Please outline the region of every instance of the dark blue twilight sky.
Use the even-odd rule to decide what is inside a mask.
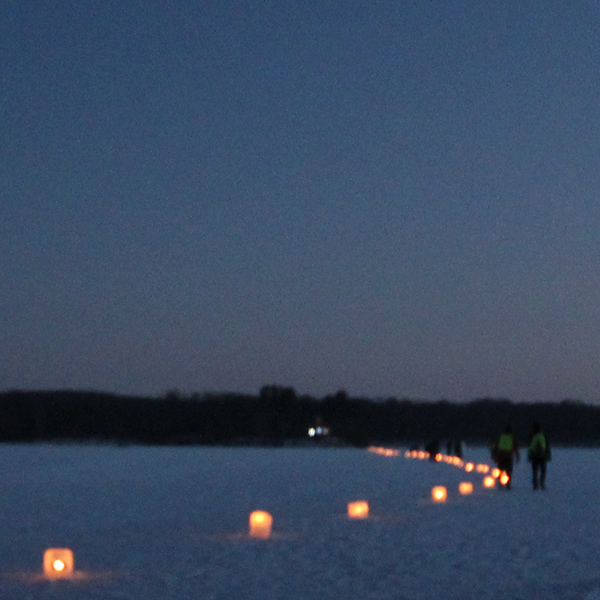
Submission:
[[[466,399],[490,395],[522,400],[600,400],[600,4],[595,1],[262,0],[143,1],[137,0],[37,1],[3,0],[0,6],[0,389],[74,388],[155,395],[167,390],[256,392],[263,383],[281,383],[318,396],[344,388],[352,395]]]

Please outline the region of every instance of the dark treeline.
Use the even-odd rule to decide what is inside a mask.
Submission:
[[[558,403],[515,403],[507,400],[481,399],[465,403],[415,401],[404,399],[373,400],[349,397],[344,391],[322,398],[298,396],[293,388],[278,386],[264,386],[257,395],[227,393],[196,395],[186,398],[173,391],[162,398],[133,397],[82,391],[12,391],[0,393],[0,442],[27,442],[56,440],[175,445],[181,444],[282,445],[308,442],[307,429],[319,425],[329,427],[330,435],[326,438],[314,438],[311,443],[332,443],[362,446],[370,444],[391,444],[422,445],[430,439],[460,439],[472,444],[488,444],[508,423],[522,440],[526,440],[532,421],[541,421],[554,445],[600,446],[600,407],[569,400]]]

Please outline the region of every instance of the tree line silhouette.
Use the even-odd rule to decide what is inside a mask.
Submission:
[[[600,446],[600,406],[569,400],[551,403],[517,403],[503,399],[478,399],[462,403],[446,401],[421,401],[391,398],[383,400],[350,397],[343,391],[320,398],[298,396],[293,388],[275,385],[263,386],[258,394],[219,393],[185,396],[172,391],[159,398],[127,396],[85,391],[9,391],[0,393],[0,442],[26,442],[59,441],[167,445],[263,445],[274,446],[313,443],[361,446],[372,444],[422,445],[429,440],[459,439],[471,444],[489,444],[506,424],[511,424],[518,437],[525,441],[533,421],[540,421],[554,445]],[[327,426],[330,435],[308,438],[308,429],[317,426]]]

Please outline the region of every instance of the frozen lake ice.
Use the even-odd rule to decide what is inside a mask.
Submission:
[[[3,534],[0,538],[0,599],[203,599],[265,600],[382,599],[563,599],[600,600],[599,450],[554,449],[546,492],[531,491],[529,465],[523,460],[515,468],[513,491],[484,490],[480,476],[449,465],[378,455],[359,449],[162,448],[40,445],[0,445],[0,503]],[[68,547],[74,551],[77,578],[51,582],[42,577],[42,554],[48,547]],[[267,540],[252,539],[247,535],[249,513],[258,508],[273,514],[273,536]],[[368,500],[371,513],[366,521],[352,521],[345,516],[348,501]],[[436,505],[429,495],[434,484],[448,487],[448,502]],[[465,459],[491,464],[487,450],[466,448]],[[476,490],[469,496],[458,495],[458,483],[471,480]]]

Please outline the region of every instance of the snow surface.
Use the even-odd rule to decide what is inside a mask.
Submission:
[[[600,498],[599,451],[555,449],[548,473],[548,490],[532,491],[527,461],[516,466],[513,491],[482,489],[482,475],[468,474],[456,467],[399,457],[385,457],[357,449],[164,448],[1,445],[0,450],[0,506],[3,524],[0,539],[0,599],[203,599],[263,600],[386,599],[567,599],[600,600],[600,521],[597,508]],[[41,575],[43,551],[50,547],[69,547],[75,552],[76,578],[49,582]],[[252,539],[247,535],[249,513],[258,508],[273,514],[273,536],[267,540]],[[345,516],[348,501],[368,499],[372,515],[365,521],[352,521]],[[447,485],[449,497],[445,504],[434,504],[429,496],[433,485]],[[488,451],[468,448],[465,459],[489,463]],[[464,497],[457,493],[458,482],[471,480],[476,492]]]

